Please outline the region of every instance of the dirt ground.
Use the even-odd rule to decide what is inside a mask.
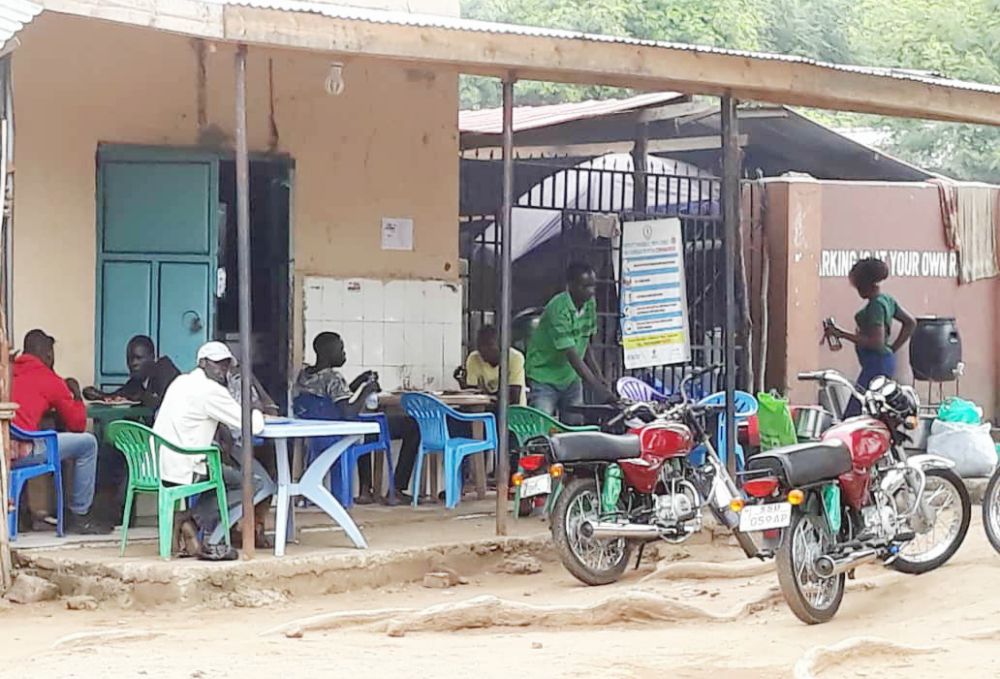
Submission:
[[[728,578],[643,580],[654,568],[647,564],[614,586],[590,589],[579,584],[556,562],[542,562],[542,571],[534,574],[466,573],[469,583],[441,590],[410,584],[293,601],[263,608],[158,608],[144,611],[103,606],[93,611],[68,611],[63,601],[0,610],[0,651],[4,660],[0,676],[57,677],[192,677],[471,677],[478,679],[524,677],[670,677],[674,679],[707,679],[737,672],[740,679],[897,677],[972,678],[1000,676],[1000,557],[989,546],[977,519],[961,551],[946,567],[921,577],[903,576],[876,566],[863,569],[847,594],[837,619],[824,626],[808,627],[798,622],[779,599],[743,608],[750,602],[765,600],[777,581],[773,573]],[[416,627],[397,637],[380,630],[350,626],[316,632],[294,621],[334,611],[372,611],[389,608],[416,609],[464,601],[489,594],[516,605],[538,606],[536,624],[439,631]],[[559,606],[588,606],[622,595],[650,596],[683,603],[706,615],[638,623],[609,622],[585,611],[554,627],[537,624]],[[692,545],[668,552],[681,564],[739,560],[736,549]],[[863,636],[859,646],[827,653],[822,648]],[[294,633],[264,633],[291,621]],[[522,625],[516,616],[498,616],[496,621]]]

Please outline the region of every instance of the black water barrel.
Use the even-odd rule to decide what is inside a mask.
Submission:
[[[918,317],[916,327],[909,344],[909,354],[912,371],[916,380],[941,382],[955,380],[957,369],[962,359],[962,351],[961,342],[955,319],[940,317]]]

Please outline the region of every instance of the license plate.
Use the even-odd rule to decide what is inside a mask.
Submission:
[[[792,506],[789,502],[758,505],[746,505],[740,513],[740,532],[746,532],[762,531],[786,527],[790,524]]]
[[[525,478],[521,485],[521,498],[527,498],[539,495],[547,494],[551,492],[551,478],[547,473]]]

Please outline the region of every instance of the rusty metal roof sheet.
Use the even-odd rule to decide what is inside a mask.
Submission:
[[[659,92],[643,94],[623,99],[594,100],[579,102],[548,105],[515,107],[513,111],[513,128],[515,132],[531,129],[535,129],[577,120],[599,117],[632,111],[685,99],[687,95],[670,92]],[[477,110],[464,110],[459,112],[459,130],[464,133],[489,134],[502,134],[502,109],[492,108]]]

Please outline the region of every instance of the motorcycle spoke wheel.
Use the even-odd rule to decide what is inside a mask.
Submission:
[[[928,476],[925,491],[924,503],[935,516],[928,530],[917,534],[914,539],[904,545],[900,550],[900,555],[910,562],[919,563],[932,561],[940,557],[949,547],[961,529],[962,519],[962,504],[957,490],[948,480],[935,476]]]
[[[571,549],[583,565],[595,571],[605,571],[614,567],[624,557],[626,542],[623,538],[604,540],[586,537],[582,535],[580,528],[585,521],[597,522],[600,518],[599,499],[592,491],[585,490],[573,497],[566,515],[566,532]]]
[[[996,551],[1000,553],[1000,469],[997,469],[991,478],[983,499],[983,519],[985,531],[990,542]]]
[[[814,564],[819,557],[823,555],[830,543],[829,532],[816,524],[823,519],[816,517],[807,517],[798,523],[792,536],[792,557],[796,582],[803,597],[809,605],[815,609],[824,610],[832,604],[837,592],[837,577],[825,578],[816,573]]]
[[[901,546],[895,558],[888,563],[893,569],[910,574],[920,574],[936,569],[948,561],[957,551],[965,539],[971,519],[971,501],[967,490],[961,478],[950,469],[930,469],[925,472],[926,481],[924,494],[921,500],[924,506],[932,515],[925,526],[918,522],[912,527],[921,529],[912,540]],[[924,509],[917,507],[918,513]],[[987,506],[984,501],[984,513]]]

